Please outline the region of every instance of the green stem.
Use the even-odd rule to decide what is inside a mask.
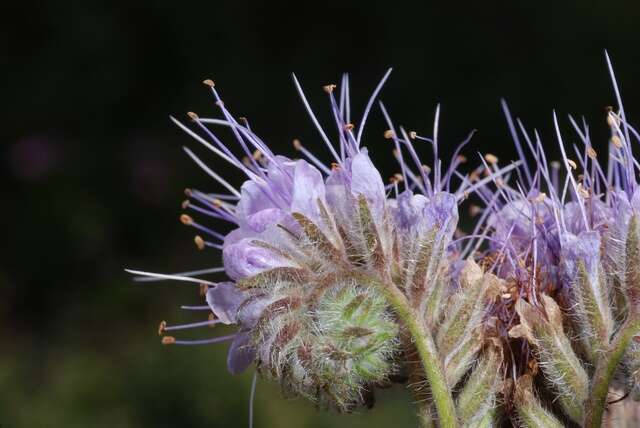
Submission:
[[[640,333],[640,314],[631,313],[611,344],[608,351],[602,358],[597,366],[593,379],[589,398],[585,404],[585,428],[597,428],[601,427],[603,415],[606,405],[606,401],[611,381],[616,370],[625,352],[634,336]]]
[[[457,428],[457,420],[454,401],[450,390],[445,379],[444,370],[440,361],[432,335],[426,330],[423,318],[414,311],[405,296],[395,285],[382,283],[372,278],[367,278],[367,281],[374,284],[382,291],[386,298],[408,330],[412,337],[423,366],[437,412],[439,428]]]

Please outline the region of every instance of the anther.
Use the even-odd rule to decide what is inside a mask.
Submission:
[[[191,189],[187,188],[185,188],[184,192],[187,197],[191,197],[192,196],[192,192]]]
[[[592,147],[588,147],[587,150],[587,155],[593,160],[595,160],[597,157],[597,153]]]
[[[561,166],[560,162],[556,161],[552,161],[551,163],[550,161],[550,166],[554,169],[559,170]]]
[[[248,122],[247,118],[245,117],[238,117],[238,121],[239,121],[246,125]]]
[[[425,165],[421,165],[423,171],[427,174],[429,174],[431,172],[431,168],[429,166]]]
[[[336,162],[332,162],[331,165],[331,169],[334,171],[336,171],[340,169],[340,165],[337,163]]]
[[[166,320],[165,322],[164,320],[160,322],[158,329],[158,335],[162,336],[164,334],[166,326]]]
[[[467,161],[467,160],[466,156],[462,155],[458,155],[457,157],[457,161],[460,163],[466,163]]]
[[[533,197],[533,201],[539,203],[543,202],[546,198],[546,193],[542,192],[540,192],[534,199]]]
[[[183,210],[188,208],[190,203],[191,202],[187,199],[182,202],[181,206]]]
[[[611,138],[611,143],[617,148],[622,148],[622,142],[619,136],[615,135],[614,134]]]
[[[215,315],[213,313],[209,313],[208,318],[209,321],[212,322],[216,320],[217,319]],[[212,323],[210,326],[210,328],[216,327],[214,326],[216,325]]]
[[[489,164],[493,165],[497,164],[498,160],[498,158],[494,155],[489,153],[485,155],[485,159]]]
[[[209,288],[210,287],[206,284],[200,284],[199,293],[200,296],[205,296]]]
[[[349,123],[345,125],[344,128],[346,131],[350,131],[354,129],[355,127],[355,125],[351,123]]]
[[[327,93],[329,94],[333,92],[333,91],[336,87],[336,85],[334,84],[331,84],[323,86],[323,90]]]
[[[199,116],[195,113],[190,111],[186,113],[192,120],[197,121],[199,118]]]
[[[180,217],[180,221],[185,225],[190,225],[193,223],[193,219],[188,215],[186,214],[182,214]]]
[[[210,79],[205,79],[202,83],[207,86],[212,87],[212,88],[215,87],[214,81]]]
[[[572,169],[577,169],[577,165],[573,160],[569,159],[566,160],[568,164],[571,168]]]
[[[414,131],[410,131],[409,134],[410,139],[416,139],[417,135],[418,134]]]
[[[472,217],[474,217],[478,215],[481,211],[481,207],[480,207],[477,205],[471,205],[469,208],[469,215]]]
[[[253,153],[252,157],[253,155],[254,160],[260,160],[262,157],[262,152],[260,150],[256,149]]]
[[[294,139],[292,142],[293,146],[296,151],[300,151],[302,149],[302,145],[299,139]]]
[[[388,129],[390,130],[386,130],[383,135],[385,139],[390,139],[394,138],[395,135],[393,131],[393,130]]]
[[[175,344],[176,340],[175,337],[169,336],[164,336],[162,339],[161,343],[164,345],[168,345]]]
[[[198,249],[199,250],[203,250],[205,247],[205,243],[202,237],[198,235],[197,234],[194,238],[194,240],[195,244]]]
[[[223,204],[221,200],[216,198],[216,199],[213,200],[212,203],[214,207],[219,208],[223,206]]]

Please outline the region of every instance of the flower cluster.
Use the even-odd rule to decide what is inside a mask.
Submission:
[[[221,250],[223,266],[171,275],[136,271],[142,281],[170,279],[200,284],[207,305],[183,307],[210,313],[207,321],[178,325],[159,325],[164,344],[203,344],[230,341],[228,371],[240,374],[254,363],[259,375],[278,381],[285,391],[343,411],[371,404],[375,389],[396,382],[407,383],[419,404],[418,416],[423,426],[498,426],[508,419],[528,427],[556,427],[565,423],[598,424],[614,374],[622,387],[640,399],[640,345],[631,339],[640,333],[640,249],[635,215],[640,206],[637,172],[640,167],[632,155],[631,136],[640,137],[626,121],[624,110],[609,109],[606,120],[610,128],[609,162],[602,164],[591,142],[587,125],[569,118],[582,144],[574,147],[576,161],[568,155],[554,114],[556,135],[562,155],[561,162],[548,161],[538,132],[530,133],[502,104],[520,159],[501,168],[495,155],[485,155],[474,170],[460,172],[466,158],[460,153],[473,134],[459,145],[449,163],[443,163],[438,155],[438,108],[430,138],[395,126],[383,104],[378,103],[388,127],[382,136],[389,142],[400,171],[385,183],[364,145],[364,128],[390,70],[375,89],[358,122],[352,123],[348,75],[337,85],[324,86],[338,134],[333,142],[318,121],[295,76],[293,81],[332,161],[328,165],[296,139],[293,146],[302,157],[296,160],[273,152],[244,119],[235,118],[222,101],[212,80],[203,81],[213,94],[222,118],[202,118],[190,112],[191,128],[172,117],[173,121],[209,150],[246,176],[239,190],[185,147],[186,153],[227,192],[217,194],[188,188],[181,222],[197,230],[196,247]],[[193,341],[177,339],[168,332],[217,324],[236,325],[234,334]],[[465,235],[458,229],[459,205],[471,196],[484,204],[471,210],[477,217],[475,231]],[[212,129],[225,126],[235,138],[235,147],[225,144]],[[201,278],[203,274],[224,272],[231,281],[213,282]],[[228,223],[224,232],[205,225],[207,218]],[[425,146],[431,154],[430,167],[420,159]]]

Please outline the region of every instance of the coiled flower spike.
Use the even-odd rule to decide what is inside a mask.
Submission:
[[[338,143],[331,142],[313,113],[296,78],[294,83],[333,161],[329,167],[297,140],[293,145],[306,159],[291,159],[272,152],[245,120],[235,119],[221,99],[212,81],[206,80],[223,118],[202,118],[190,112],[193,129],[172,117],[178,126],[219,157],[241,171],[247,178],[239,190],[187,148],[185,152],[228,193],[211,193],[189,188],[180,221],[199,232],[194,241],[199,249],[212,248],[222,251],[223,267],[167,275],[135,271],[141,281],[176,280],[199,284],[207,304],[182,308],[210,312],[209,320],[179,325],[159,325],[164,344],[195,345],[231,341],[227,362],[230,373],[240,373],[255,363],[259,375],[278,381],[286,394],[301,395],[323,405],[345,411],[371,404],[375,388],[406,380],[419,404],[418,414],[423,427],[438,421],[441,426],[499,424],[503,413],[497,410],[505,356],[500,346],[496,326],[485,321],[505,283],[473,262],[462,260],[458,241],[452,241],[458,222],[458,204],[474,192],[484,192],[487,186],[519,167],[519,162],[503,168],[484,164],[465,176],[457,170],[465,159],[459,153],[473,133],[459,146],[447,168],[438,156],[438,110],[430,139],[394,126],[383,104],[379,104],[388,126],[383,135],[391,144],[400,169],[386,186],[363,144],[364,125],[390,72],[386,73],[367,104],[358,127],[351,122],[348,76],[343,77],[337,99],[335,85],[325,86],[338,134]],[[237,333],[188,342],[165,334],[173,331],[219,324],[236,325]],[[223,143],[211,129],[215,126],[227,127],[236,139],[236,150]],[[418,154],[419,144],[432,147],[433,167],[426,167]],[[232,230],[225,234],[206,225],[206,218],[228,222]],[[224,272],[232,281],[219,283],[199,278],[204,274]]]

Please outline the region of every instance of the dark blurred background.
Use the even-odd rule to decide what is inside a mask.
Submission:
[[[192,242],[193,232],[177,222],[185,186],[219,190],[181,151],[182,144],[194,149],[222,174],[238,182],[238,174],[210,156],[169,122],[168,115],[192,110],[208,116],[218,113],[201,79],[213,78],[232,112],[249,118],[253,128],[279,152],[295,157],[290,141],[297,137],[324,158],[329,159],[294,90],[289,73],[296,71],[321,119],[328,125],[328,107],[321,85],[336,82],[343,71],[351,73],[353,110],[359,113],[387,66],[395,69],[382,95],[396,122],[430,136],[435,105],[442,102],[441,140],[445,154],[472,129],[479,129],[467,154],[473,161],[480,146],[505,161],[515,156],[498,100],[506,96],[514,112],[540,130],[552,155],[555,145],[551,127],[551,109],[557,109],[566,130],[566,113],[587,116],[595,139],[606,142],[605,107],[615,103],[602,51],[608,49],[613,59],[630,119],[640,114],[639,2],[635,1],[493,2],[304,2],[207,1],[203,2],[14,2],[3,5],[0,15],[0,60],[2,228],[0,268],[0,426],[5,427],[247,427],[251,373],[232,378],[225,370],[226,345],[199,347],[161,347],[156,331],[158,321],[189,322],[195,314],[180,311],[177,306],[200,301],[194,288],[180,284],[133,284],[123,267],[170,272],[220,265],[217,252],[198,252]],[[414,422],[408,394],[400,387],[384,392],[373,410],[347,417],[321,412],[303,400],[283,400],[274,385],[258,381],[255,409],[256,427],[411,426]],[[379,110],[375,110],[365,136],[376,160],[389,176],[394,172]]]

